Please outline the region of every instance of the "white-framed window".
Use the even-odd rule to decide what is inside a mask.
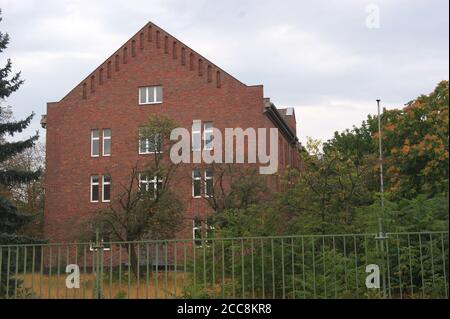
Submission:
[[[202,220],[196,216],[193,220],[192,234],[195,247],[200,248],[202,248],[204,244],[207,247],[209,247],[211,243],[210,239],[214,237],[214,233],[215,227],[211,226],[208,220]]]
[[[139,88],[139,103],[140,105],[151,104],[155,104],[162,103],[163,95],[163,90],[162,86],[151,86],[149,87],[143,87]]]
[[[103,141],[102,139],[103,156],[110,156],[111,154],[111,129],[103,129]]]
[[[202,193],[201,190],[201,183],[202,185],[201,176],[201,171],[196,169],[192,171],[192,194],[193,198],[201,198]]]
[[[213,186],[214,188],[213,179],[213,174],[211,170],[205,170],[205,197],[212,197],[214,193],[214,191]]]
[[[195,151],[201,151],[201,121],[199,120],[194,120],[192,126],[192,133],[191,131],[192,137],[192,150]]]
[[[204,137],[204,149],[207,150],[213,150],[213,137],[214,139],[213,132],[213,123],[211,122],[205,122],[204,125],[204,133],[203,131]]]
[[[200,219],[198,218],[194,218],[193,221],[193,226],[192,230],[194,245],[197,247],[202,247],[202,223]]]
[[[110,175],[103,175],[102,178],[102,202],[110,202],[111,196],[111,179]]]
[[[103,235],[100,241],[103,247],[102,251],[109,251],[111,250],[110,237],[107,235],[104,236]],[[95,238],[91,238],[93,239],[89,241],[90,245],[89,246],[89,251],[91,252],[98,251],[98,248],[94,248],[96,241],[96,239]]]
[[[163,180],[161,179],[156,177],[150,178],[145,174],[139,174],[139,187],[141,191],[149,192],[155,199],[158,193],[162,188],[163,184]]]
[[[94,157],[99,157],[100,155],[100,133],[99,129],[92,129],[91,132],[91,156]]]
[[[99,176],[97,175],[93,175],[91,176],[90,185],[90,201],[94,203],[99,201]]]
[[[160,134],[155,134],[154,136],[150,137],[140,137],[139,140],[139,154],[148,154],[161,153],[162,151],[162,139]]]

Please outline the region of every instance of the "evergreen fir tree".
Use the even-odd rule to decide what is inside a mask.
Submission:
[[[40,170],[36,171],[24,171],[8,168],[7,161],[16,155],[33,146],[38,138],[38,134],[22,141],[7,141],[7,136],[12,137],[16,133],[22,132],[30,123],[35,113],[33,113],[25,119],[20,121],[9,121],[8,108],[0,106],[0,188],[4,189],[19,184],[37,179],[40,175]],[[21,227],[28,223],[31,218],[29,215],[21,213],[8,198],[4,196],[4,192],[0,192],[0,245],[20,244],[37,242],[37,240],[24,235],[19,234]],[[0,103],[10,96],[13,92],[17,91],[23,83],[20,72],[12,74],[12,61],[8,59],[5,66],[0,69]],[[16,279],[12,278],[11,274],[7,274],[6,256],[7,258],[6,249],[3,249],[1,258],[2,262],[1,269],[0,298],[6,294],[6,281],[9,277],[10,285],[10,289],[14,287]],[[9,42],[9,34],[0,32],[0,54],[6,49]],[[17,252],[13,248],[11,253],[13,257]],[[14,269],[14,264],[10,264],[10,269]],[[0,9],[0,23],[2,21]],[[13,261],[16,258],[8,258]]]

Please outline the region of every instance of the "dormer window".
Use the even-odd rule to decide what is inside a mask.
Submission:
[[[163,91],[162,86],[152,86],[148,87],[143,87],[139,88],[139,103],[140,105],[151,104],[155,104],[162,103]]]

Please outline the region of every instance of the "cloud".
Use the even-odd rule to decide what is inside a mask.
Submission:
[[[359,123],[375,110],[374,99],[381,98],[388,107],[400,107],[406,102],[421,94],[430,92],[440,80],[449,78],[449,2],[437,0],[372,0],[334,0],[310,2],[292,0],[275,2],[251,0],[207,1],[157,0],[97,1],[79,0],[0,0],[4,20],[0,25],[1,30],[11,34],[11,42],[7,51],[0,56],[0,62],[11,56],[16,70],[21,70],[27,83],[6,102],[13,105],[16,117],[21,119],[33,110],[39,115],[45,113],[46,102],[59,100],[148,21],[152,21],[248,85],[264,84],[265,94],[279,107],[296,106],[300,137],[303,141],[307,135],[324,139],[331,138],[334,131],[344,129]],[[381,29],[368,29],[365,25],[366,7],[370,2],[380,6]],[[38,115],[25,135],[29,135],[39,128]]]

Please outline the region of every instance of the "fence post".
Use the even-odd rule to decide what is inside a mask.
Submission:
[[[101,254],[103,254],[103,247],[104,249],[103,239],[100,239],[99,232],[98,228],[97,230],[96,228],[96,239],[94,244],[92,245],[94,262],[94,267],[93,271],[94,275],[94,292],[93,290],[94,299],[102,299],[102,284],[101,286],[102,280],[102,258]]]
[[[387,299],[386,282],[386,272],[387,264],[386,259],[385,242],[388,238],[386,233],[385,233],[381,231],[375,236],[375,238],[379,243],[381,260],[382,264],[381,263],[380,267],[382,270],[382,283],[383,299]]]

